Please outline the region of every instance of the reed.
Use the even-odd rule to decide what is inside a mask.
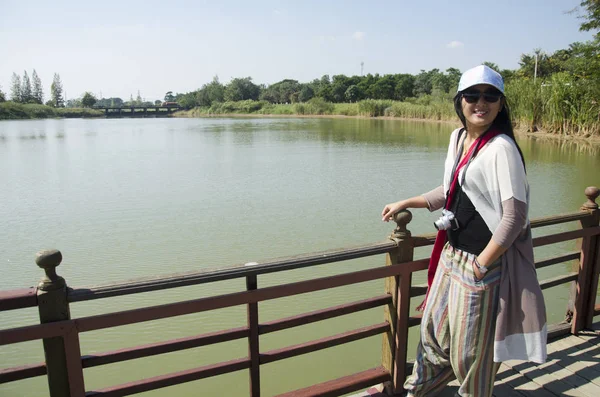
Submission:
[[[507,84],[506,92],[515,122],[529,131],[534,132],[540,129],[552,134],[585,136],[600,135],[599,104],[594,98],[600,98],[600,86],[594,81],[575,80],[572,76],[566,73],[556,73],[546,80],[534,82],[526,79],[515,80]]]

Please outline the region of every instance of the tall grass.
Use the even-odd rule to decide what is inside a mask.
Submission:
[[[428,105],[417,104],[406,102],[394,102],[390,108],[386,109],[385,115],[389,117],[409,118],[418,119],[447,120],[455,120],[457,117],[451,102],[434,102]]]
[[[334,114],[335,107],[333,103],[328,102],[321,98],[313,98],[308,101],[304,103],[298,103],[294,104],[294,108],[297,114],[302,115],[329,115]]]
[[[390,100],[379,100],[367,99],[359,102],[358,105],[358,114],[362,116],[373,117],[384,116],[386,109],[392,106],[393,102]]]
[[[598,102],[593,98],[600,98],[600,86],[598,82],[576,80],[570,75],[566,73],[557,73],[545,81],[538,80],[535,84],[532,80],[519,80],[511,82],[506,86],[506,92],[513,115],[513,119],[532,132],[542,128],[546,132],[565,135],[579,135],[583,136],[600,135],[600,120],[599,116],[600,108]]]

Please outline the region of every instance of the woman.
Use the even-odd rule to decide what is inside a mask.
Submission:
[[[535,272],[530,226],[528,221],[529,189],[522,152],[515,140],[501,76],[487,66],[480,65],[465,72],[461,77],[454,101],[455,110],[464,127],[452,132],[445,165],[443,185],[425,194],[386,205],[382,213],[383,220],[388,221],[396,212],[409,208],[427,208],[431,211],[444,208],[443,215],[435,224],[438,231],[428,270],[428,291],[424,302],[420,341],[412,374],[404,384],[409,396],[433,396],[455,377],[460,383],[458,396],[491,396],[495,375],[502,361],[517,359],[544,362],[546,358],[546,321],[543,297]]]

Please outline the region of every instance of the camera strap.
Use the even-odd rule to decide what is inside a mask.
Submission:
[[[489,129],[479,137],[478,137],[475,143],[475,147],[467,153],[468,158],[464,164],[460,166],[462,154],[464,149],[464,144],[459,147],[458,150],[451,174],[450,180],[450,184],[446,193],[446,198],[444,206],[445,209],[449,209],[451,195],[450,192],[463,185],[466,177],[466,172],[471,162],[477,153],[480,147],[484,137],[489,131]],[[457,138],[457,146],[459,146],[461,137],[465,129],[462,127]],[[458,179],[455,174],[460,172],[462,168],[464,168],[460,182],[458,182]],[[460,194],[457,198],[456,207],[457,209],[460,199]],[[454,184],[458,184],[459,185],[453,188]]]

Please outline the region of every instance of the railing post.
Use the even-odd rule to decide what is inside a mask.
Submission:
[[[249,371],[250,375],[250,397],[260,397],[260,361],[259,338],[258,305],[258,303],[249,303],[247,306],[247,322],[249,330],[248,345],[248,353],[251,363]],[[250,275],[246,277],[246,284],[248,292],[249,291],[257,289],[257,275]]]
[[[578,272],[578,278],[574,288],[572,288],[570,301],[575,303],[573,305],[573,312],[571,324],[571,333],[576,334],[586,327],[591,326],[593,319],[593,314],[598,284],[598,279],[600,256],[598,253],[600,245],[598,235],[595,236],[583,237],[581,243],[581,253],[579,263],[575,265]],[[581,208],[582,211],[586,211],[590,213],[591,217],[582,220],[581,223],[582,228],[586,228],[598,226],[600,222],[600,211],[595,201],[600,193],[598,187],[589,187],[584,190],[588,200]]]
[[[45,275],[38,284],[37,294],[40,323],[47,323],[71,319],[67,296],[67,288],[65,280],[56,274],[56,267],[62,262],[62,254],[57,250],[47,250],[36,253],[36,264],[45,271]],[[43,344],[46,364],[49,389],[51,397],[70,396],[70,392],[64,342],[61,337],[43,339]]]
[[[401,393],[406,374],[407,362],[408,326],[411,282],[412,272],[406,272],[398,276],[385,278],[385,292],[392,295],[392,303],[385,307],[385,319],[390,325],[390,331],[383,335],[382,358],[382,366],[390,372],[392,379],[391,383],[384,385],[386,394],[393,395]],[[410,211],[404,210],[394,215],[394,220],[398,225],[389,238],[397,243],[397,248],[393,249],[386,257],[386,266],[412,261],[414,249],[412,237],[406,225],[413,219]]]

